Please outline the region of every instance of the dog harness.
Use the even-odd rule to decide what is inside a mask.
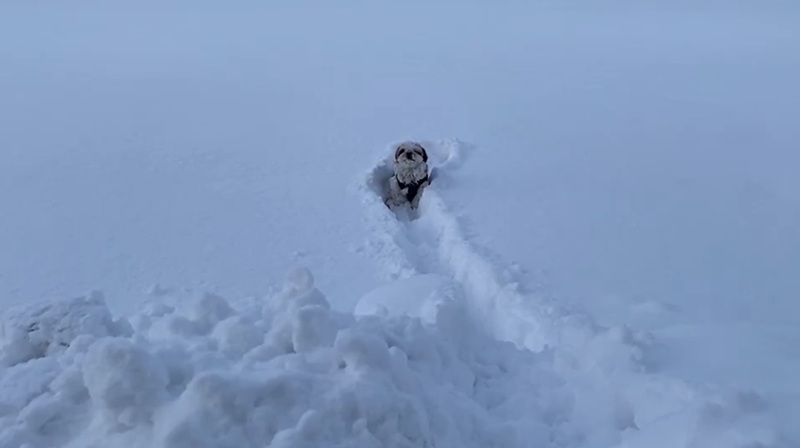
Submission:
[[[423,183],[429,181],[429,176],[427,175],[419,181],[413,182],[405,183],[396,178],[399,186],[401,190],[405,190],[405,194],[407,201],[411,202],[418,192],[420,188]]]

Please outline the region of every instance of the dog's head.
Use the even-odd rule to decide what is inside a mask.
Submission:
[[[395,164],[405,168],[412,168],[428,162],[428,155],[426,150],[421,144],[414,142],[404,142],[397,146],[395,153]]]

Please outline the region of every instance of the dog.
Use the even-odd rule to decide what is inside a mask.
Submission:
[[[408,204],[412,210],[417,209],[424,189],[430,184],[431,178],[428,166],[428,153],[422,145],[416,142],[406,141],[398,145],[395,150],[393,166],[394,173],[389,180],[389,190],[386,204],[391,208]]]

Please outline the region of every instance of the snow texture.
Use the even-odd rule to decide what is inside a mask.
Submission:
[[[47,302],[34,305],[13,307],[5,311],[0,318],[0,354],[3,364],[10,366],[55,354],[65,350],[79,336],[88,335],[97,337],[130,335],[132,331],[126,321],[113,319],[105,304],[105,299],[101,293],[93,292],[88,296],[62,302]]]
[[[799,8],[785,2],[486,2],[319,2],[145,2],[43,5],[10,1],[0,10],[0,448],[499,447],[598,448],[795,448],[800,446],[800,318],[800,186],[797,181]],[[433,178],[414,214],[392,212],[384,204],[394,145],[409,139],[427,147]]]
[[[702,447],[761,446],[779,447],[786,443],[769,401],[753,392],[701,389],[647,370],[642,355],[652,340],[625,328],[606,328],[525,290],[502,265],[482,256],[465,237],[434,188],[423,198],[421,218],[407,222],[396,220],[374,187],[382,169],[377,164],[360,188],[375,238],[391,237],[397,265],[386,264],[387,283],[362,296],[351,315],[333,309],[308,269],[300,266],[287,273],[283,287],[268,297],[231,301],[210,292],[172,306],[167,297],[155,298],[129,321],[112,319],[101,295],[10,310],[4,318],[6,366],[0,375],[0,443],[6,448],[47,447],[373,447],[681,446]],[[441,171],[454,170],[468,148],[457,140],[432,144]]]
[[[589,436],[598,441],[585,421],[575,419],[575,392],[556,372],[552,355],[530,353],[476,331],[451,287],[436,277],[417,279],[416,285],[394,284],[368,294],[359,308],[382,307],[382,314],[360,313],[359,318],[332,311],[323,294],[314,287],[312,274],[302,267],[288,274],[285,287],[274,296],[236,309],[221,297],[204,295],[184,311],[167,308],[135,316],[147,326],[126,337],[104,334],[95,327],[81,326],[72,345],[49,356],[14,365],[4,371],[3,383],[23,377],[40,381],[29,388],[5,388],[2,441],[4,447],[41,446],[287,447],[336,446],[522,446],[554,440],[577,441]],[[423,294],[416,305],[426,310],[424,321],[403,310],[384,311],[397,304],[396,294]],[[38,363],[50,359],[46,375],[35,375]],[[73,319],[82,314],[81,307],[70,306]],[[616,432],[611,425],[607,437]]]

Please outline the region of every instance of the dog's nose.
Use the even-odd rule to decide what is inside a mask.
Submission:
[[[410,153],[406,153],[406,157],[410,160],[413,160],[413,154],[409,152]]]

